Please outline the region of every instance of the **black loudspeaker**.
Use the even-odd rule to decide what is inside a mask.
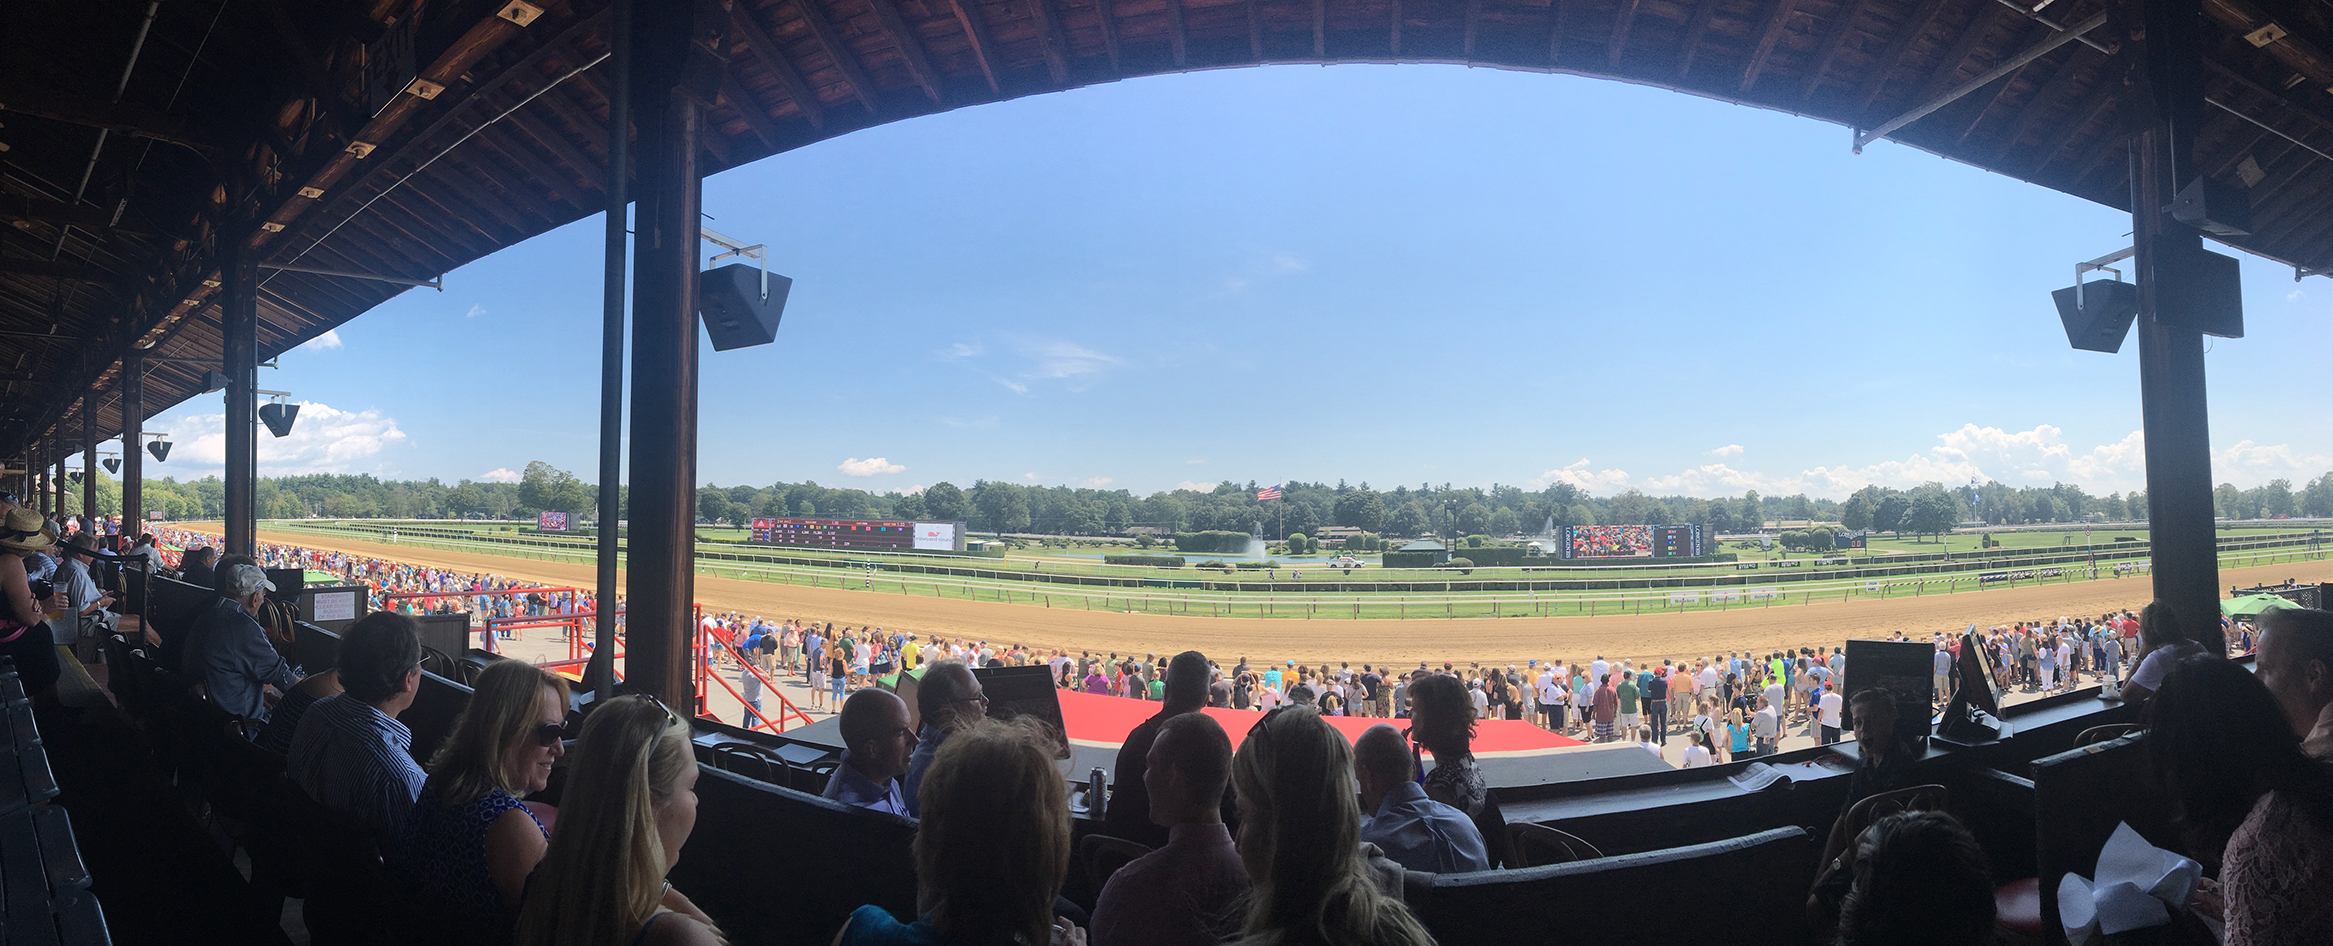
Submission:
[[[229,378],[220,371],[205,371],[204,376],[204,386],[203,393],[210,393],[225,390],[230,382]]]
[[[157,462],[165,462],[172,446],[169,442],[157,440],[148,444],[147,449]]]
[[[2240,338],[2244,335],[2239,262],[2235,258],[2215,253],[2190,244],[2191,237],[2168,236],[2157,239],[2153,256],[2156,293],[2154,318],[2160,323],[2190,328],[2215,337]]]
[[[71,482],[75,484],[83,483],[84,475],[83,471],[72,471],[69,475]]]
[[[292,430],[300,405],[275,402],[259,406],[257,413],[259,418],[276,438],[286,437]]]
[[[768,296],[762,298],[763,270],[757,265],[738,263],[700,272],[698,288],[700,311],[713,348],[722,351],[767,344],[773,341],[791,284],[791,279],[774,273],[767,274]]]
[[[2218,236],[2248,236],[2252,229],[2252,211],[2248,191],[2239,185],[2199,177],[2180,190],[2175,198],[2172,210],[2174,219]]]
[[[118,458],[109,457],[102,460],[101,462],[108,472],[118,474],[122,461]]]
[[[2101,280],[2080,284],[2080,305],[2076,305],[2077,287],[2068,287],[2052,293],[2070,344],[2074,349],[2111,353],[2118,352],[2132,325],[2139,306],[2138,286],[2131,283]]]

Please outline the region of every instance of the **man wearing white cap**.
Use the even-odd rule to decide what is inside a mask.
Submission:
[[[244,563],[227,566],[218,587],[223,597],[215,599],[187,643],[182,667],[207,688],[211,700],[227,712],[251,719],[264,719],[268,713],[263,688],[272,685],[280,691],[289,691],[299,679],[271,644],[256,617],[268,591],[276,590],[258,567]]]

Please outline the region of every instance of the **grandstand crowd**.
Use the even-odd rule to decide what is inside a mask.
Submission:
[[[1511,862],[1507,838],[1471,749],[1479,720],[1505,715],[1602,740],[1649,739],[1675,725],[1694,733],[1698,765],[1770,750],[1769,733],[1799,722],[1837,739],[1841,650],[1646,662],[1559,659],[1520,667],[1223,666],[1199,653],[1105,657],[726,615],[710,618],[732,652],[772,673],[804,675],[836,704],[846,750],[824,793],[829,799],[913,818],[917,907],[910,915],[865,905],[834,936],[844,946],[1427,944],[1435,941],[1403,899],[1403,871],[1478,872]],[[448,738],[424,763],[410,755],[411,732],[398,718],[419,692],[421,652],[415,621],[399,609],[378,610],[345,628],[334,668],[293,679],[277,656],[259,678],[242,678],[277,644],[256,616],[270,587],[258,562],[232,557],[207,565],[219,596],[189,630],[161,643],[164,660],[222,702],[246,696],[262,749],[280,746],[287,776],[313,801],[360,823],[448,941],[603,946],[725,943],[719,918],[665,880],[695,829],[696,762],[689,720],[649,696],[601,698],[574,723],[567,679],[517,660],[495,661],[481,672]],[[2045,621],[1975,632],[2008,685],[2042,692],[2073,687],[2083,673],[2120,682],[2124,700],[2149,702],[2149,761],[2176,798],[2195,853],[2217,869],[2189,904],[2222,925],[2228,945],[2333,942],[2333,612],[2273,610],[2260,619],[2257,675],[2207,650],[2165,603],[2131,614]],[[1993,879],[1986,854],[1959,820],[1941,810],[1894,813],[1848,833],[1858,801],[1908,788],[1916,748],[1896,733],[1894,699],[1882,690],[1854,692],[1856,764],[1807,910],[1827,944],[1981,944],[1995,941]],[[974,666],[1047,664],[1061,686],[1159,702],[1159,711],[1126,735],[1104,817],[1108,832],[1149,850],[1112,873],[1089,907],[1062,898],[1071,856],[1070,793],[1055,764],[1068,753],[1060,733],[1030,719],[994,720]],[[27,510],[0,508],[0,633],[21,670],[41,653],[72,661],[73,648],[27,632],[74,607],[68,589],[36,598],[28,565],[70,580],[99,553]],[[509,582],[276,547],[268,560],[317,567],[369,585],[462,597]],[[1237,749],[1205,705],[1260,710]],[[869,683],[898,669],[918,669],[914,717],[896,691]],[[1339,714],[1388,719],[1350,741],[1322,719]],[[1955,641],[1938,640],[1942,690],[1958,684]],[[534,803],[557,769],[565,772],[558,806]],[[52,699],[57,677],[26,674],[26,684]]]

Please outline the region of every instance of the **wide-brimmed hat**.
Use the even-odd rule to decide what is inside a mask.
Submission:
[[[20,507],[10,511],[5,518],[4,524],[0,524],[0,548],[22,552],[46,549],[56,544],[57,535],[42,516],[36,510]]]

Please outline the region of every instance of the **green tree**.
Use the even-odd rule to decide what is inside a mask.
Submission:
[[[1873,509],[1871,529],[1899,534],[1909,529],[1906,519],[1910,509],[1910,500],[1905,494],[1892,490],[1885,490],[1880,496]]]
[[[2333,517],[2333,472],[2329,472],[2324,475],[2309,481],[2305,487],[2300,500],[2301,509],[2305,515],[2318,518]]]
[[[1368,531],[1382,527],[1386,516],[1386,506],[1379,493],[1364,488],[1349,491],[1337,497],[1333,507],[1335,522],[1340,525],[1358,528]]]
[[[1461,535],[1481,534],[1489,530],[1490,509],[1480,502],[1473,502],[1462,507],[1457,513],[1456,526]]]
[[[1881,487],[1868,485],[1853,493],[1842,507],[1841,522],[1850,532],[1872,529],[1875,508],[1883,491]]]
[[[1745,493],[1740,503],[1740,516],[1744,529],[1755,531],[1763,528],[1766,514],[1759,496],[1754,489]]]
[[[2292,515],[2296,510],[2295,496],[2290,479],[2278,478],[2270,481],[2261,488],[2262,500],[2261,506],[2262,512],[2269,516],[2284,515]]]
[[[593,509],[595,498],[592,491],[573,474],[538,460],[528,464],[518,485],[518,502],[520,506],[535,511],[557,511],[577,513]]]
[[[1489,518],[1487,531],[1490,535],[1503,537],[1517,534],[1523,530],[1520,515],[1512,508],[1502,506],[1492,511]]]
[[[1951,495],[1940,487],[1932,484],[1915,491],[1909,502],[1904,525],[1910,531],[1924,535],[1932,534],[1939,535],[1949,531],[1959,518],[1959,504]]]
[[[1429,518],[1422,503],[1416,499],[1395,508],[1389,516],[1386,524],[1387,530],[1390,534],[1414,538],[1426,534],[1429,529]]]
[[[929,486],[921,495],[927,516],[936,521],[957,521],[970,519],[971,510],[964,493],[952,483],[942,481]]]

